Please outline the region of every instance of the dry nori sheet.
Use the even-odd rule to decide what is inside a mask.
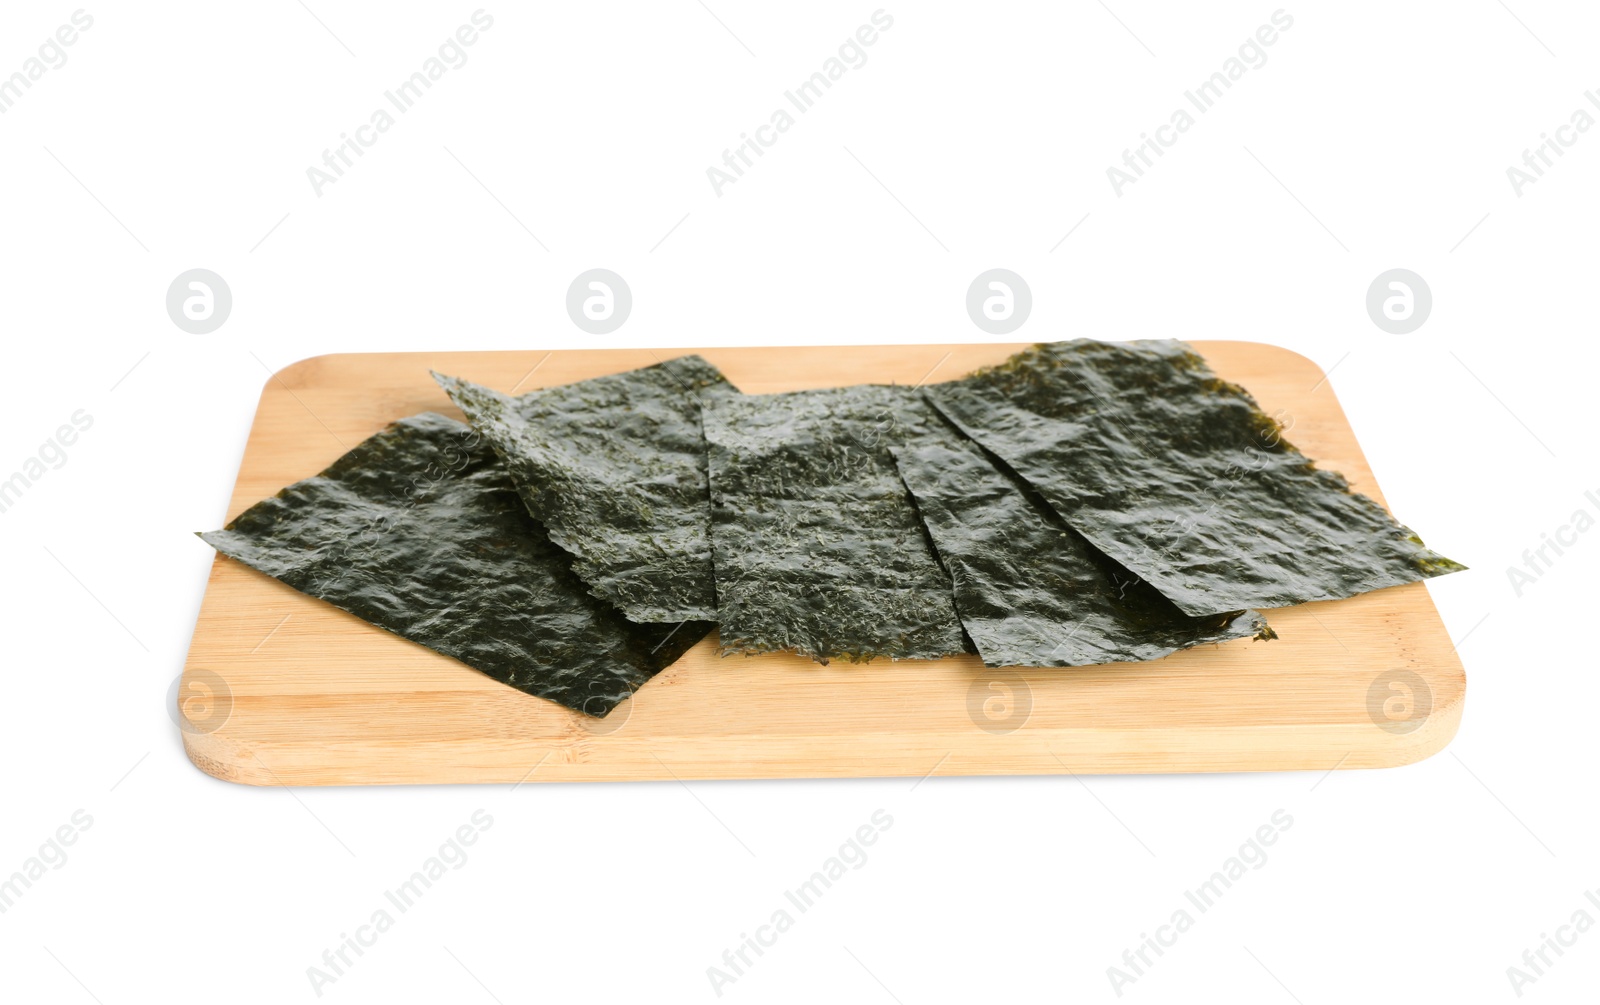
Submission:
[[[794,650],[825,664],[834,657],[856,662],[874,658],[935,658],[968,651],[952,602],[950,583],[932,550],[888,449],[936,418],[913,388],[869,385],[758,396],[725,396],[706,401],[705,429],[710,448],[714,552],[723,654]]]
[[[891,448],[901,475],[913,497],[936,550],[952,580],[956,611],[986,666],[1078,666],[1110,662],[1152,660],[1195,645],[1248,636],[1275,638],[1260,614],[1250,611],[1196,618],[1184,615],[1170,600],[1104,555],[1068,526],[1016,476],[1000,466],[978,446],[941,422],[928,424],[927,432],[904,446]]]
[[[469,382],[435,373],[435,378],[503,460],[530,513],[546,527],[552,540],[574,557],[573,570],[596,595],[612,603],[633,622],[660,623],[715,619],[716,607],[709,538],[710,508],[700,410],[701,397],[739,393],[715,367],[693,354],[645,368],[535,391],[514,398]]]
[[[223,530],[200,535],[220,552],[391,632],[451,656],[497,680],[589,715],[603,715],[711,630],[711,624],[696,621],[677,627],[633,624],[585,589],[569,570],[570,560],[529,516],[496,456],[468,426],[430,412],[396,422],[351,450],[322,473],[292,485],[246,510]]]
[[[1369,497],[1351,492],[1344,476],[1320,469],[1282,438],[1282,429],[1244,389],[1220,380],[1189,346],[1170,340],[1111,343],[1079,340],[1033,346],[997,366],[924,391],[946,416],[1030,483],[1067,523],[1100,549],[1154,586],[1188,615],[1201,615],[1338,598],[1459,570],[1464,567],[1433,552]]]

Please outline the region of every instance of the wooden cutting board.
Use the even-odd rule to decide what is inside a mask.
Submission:
[[[603,720],[593,720],[497,683],[460,663],[400,639],[220,555],[213,565],[180,690],[185,746],[196,766],[219,778],[248,784],[346,784],[1274,770],[1395,766],[1442,750],[1457,730],[1465,691],[1464,673],[1424,584],[1395,587],[1351,599],[1265,612],[1281,639],[1268,643],[1243,640],[1181,652],[1155,662],[1068,669],[986,670],[977,658],[823,666],[788,655],[719,658],[709,637]],[[509,393],[627,370],[698,351],[748,394],[871,382],[917,383],[950,379],[1007,357],[1019,344],[671,350],[610,350],[329,355],[296,363],[272,377],[264,389],[226,518],[316,471],[393,420],[429,409],[461,418],[427,373],[432,367]],[[1249,342],[1199,342],[1195,346],[1224,378],[1244,385],[1287,426],[1292,443],[1381,502],[1378,487],[1327,380],[1314,363],[1288,350]]]

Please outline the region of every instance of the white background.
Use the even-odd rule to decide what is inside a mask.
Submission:
[[[0,917],[0,995],[11,1001],[311,1001],[310,968],[480,807],[494,818],[470,857],[330,987],[327,1001],[717,1001],[706,973],[879,808],[894,819],[870,856],[722,995],[728,1001],[1117,1000],[1106,973],[1279,808],[1294,818],[1264,867],[1250,873],[1122,997],[1152,1002],[1514,1001],[1506,969],[1571,917],[1600,882],[1593,746],[1593,606],[1600,534],[1587,534],[1518,598],[1505,572],[1600,490],[1593,446],[1596,129],[1518,196],[1505,170],[1583,106],[1600,25],[1593,9],[1544,1],[1289,6],[1293,29],[1121,198],[1104,173],[1272,16],[1272,4],[1136,5],[1129,1],[888,7],[894,26],[741,180],[716,196],[704,172],[872,16],[873,4],[726,1],[488,7],[495,25],[347,174],[317,197],[305,172],[471,17],[470,5],[282,0],[248,5],[123,3],[88,9],[94,26],[0,118],[0,325],[7,359],[0,476],[17,469],[78,408],[95,424],[0,520],[5,659],[0,875],[17,868],[78,808],[93,817],[67,859]],[[1224,776],[908,780],[269,790],[215,782],[188,764],[164,702],[187,648],[212,551],[191,535],[219,525],[266,368],[341,351],[969,341],[983,338],[962,309],[967,283],[989,267],[1013,268],[1032,284],[1035,313],[1014,339],[1179,337],[1277,342],[1334,369],[1332,379],[1397,516],[1473,571],[1429,584],[1469,672],[1460,736],[1442,755],[1400,770]],[[635,313],[613,336],[582,335],[562,307],[568,281],[589,267],[613,268],[632,284]],[[182,333],[163,310],[167,284],[192,267],[214,269],[232,285],[234,314],[212,335]],[[1414,269],[1432,285],[1434,314],[1409,336],[1380,332],[1363,309],[1367,284],[1392,267]],[[25,2],[0,11],[0,76],[18,70],[75,7]],[[1570,1002],[1600,979],[1600,934],[1585,933],[1523,997]]]

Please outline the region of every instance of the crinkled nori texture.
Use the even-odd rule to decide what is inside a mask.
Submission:
[[[716,607],[709,538],[710,508],[700,410],[701,397],[739,393],[715,367],[694,354],[645,368],[536,391],[514,398],[460,379],[433,375],[504,461],[530,512],[546,527],[552,540],[574,557],[573,570],[598,597],[610,601],[635,623],[665,623],[716,618]]]
[[[593,716],[603,715],[711,630],[708,623],[689,623],[672,632],[665,626],[631,624],[607,604],[591,596],[570,572],[569,561],[527,514],[497,457],[466,425],[427,412],[395,423],[351,450],[322,473],[292,485],[245,511],[223,530],[200,535],[222,553],[398,635],[455,658],[501,682]]]
[[[1002,469],[976,445],[942,423],[929,423],[926,433],[891,451],[953,585],[956,610],[986,666],[1078,666],[1110,662],[1151,660],[1194,645],[1253,635],[1262,639],[1276,637],[1259,613],[1249,611],[1195,618],[1184,615],[1167,598],[1098,551],[1064,523],[1013,474]]]
[[[910,497],[899,477],[888,449],[936,418],[912,388],[871,385],[757,396],[726,396],[706,401],[705,428],[710,447],[714,550],[723,654],[794,650],[825,664],[835,657],[857,662],[877,657],[930,659],[968,651],[952,602],[950,583],[930,547]]]
[[[1370,498],[1351,492],[1343,475],[1322,470],[1282,439],[1282,428],[1240,387],[1221,381],[1187,345],[1169,340],[1111,343],[1079,340],[1033,346],[997,366],[924,391],[946,416],[1030,483],[1066,522],[1111,557],[1153,585],[1188,615],[1201,615],[1338,598],[1460,570],[1463,566],[1433,552]]]

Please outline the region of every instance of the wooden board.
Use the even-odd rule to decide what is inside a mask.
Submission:
[[[182,700],[197,729],[183,733],[189,756],[204,772],[235,782],[275,785],[993,774],[1271,770],[1396,766],[1442,750],[1457,730],[1465,689],[1464,673],[1424,585],[1412,584],[1348,599],[1267,612],[1279,642],[1238,640],[1145,663],[1070,669],[986,670],[976,658],[824,667],[791,655],[720,659],[708,638],[604,720],[593,720],[506,686],[219,556],[212,569],[186,665]],[[651,364],[684,352],[699,351],[749,394],[867,382],[915,383],[953,378],[1021,348],[997,344],[840,347],[331,355],[296,363],[267,381],[226,517],[323,467],[390,421],[428,409],[461,417],[427,373],[432,368],[507,391],[559,384]],[[1380,501],[1377,485],[1327,381],[1313,362],[1284,349],[1253,343],[1201,342],[1196,346],[1223,378],[1243,384],[1288,427],[1291,442]]]

